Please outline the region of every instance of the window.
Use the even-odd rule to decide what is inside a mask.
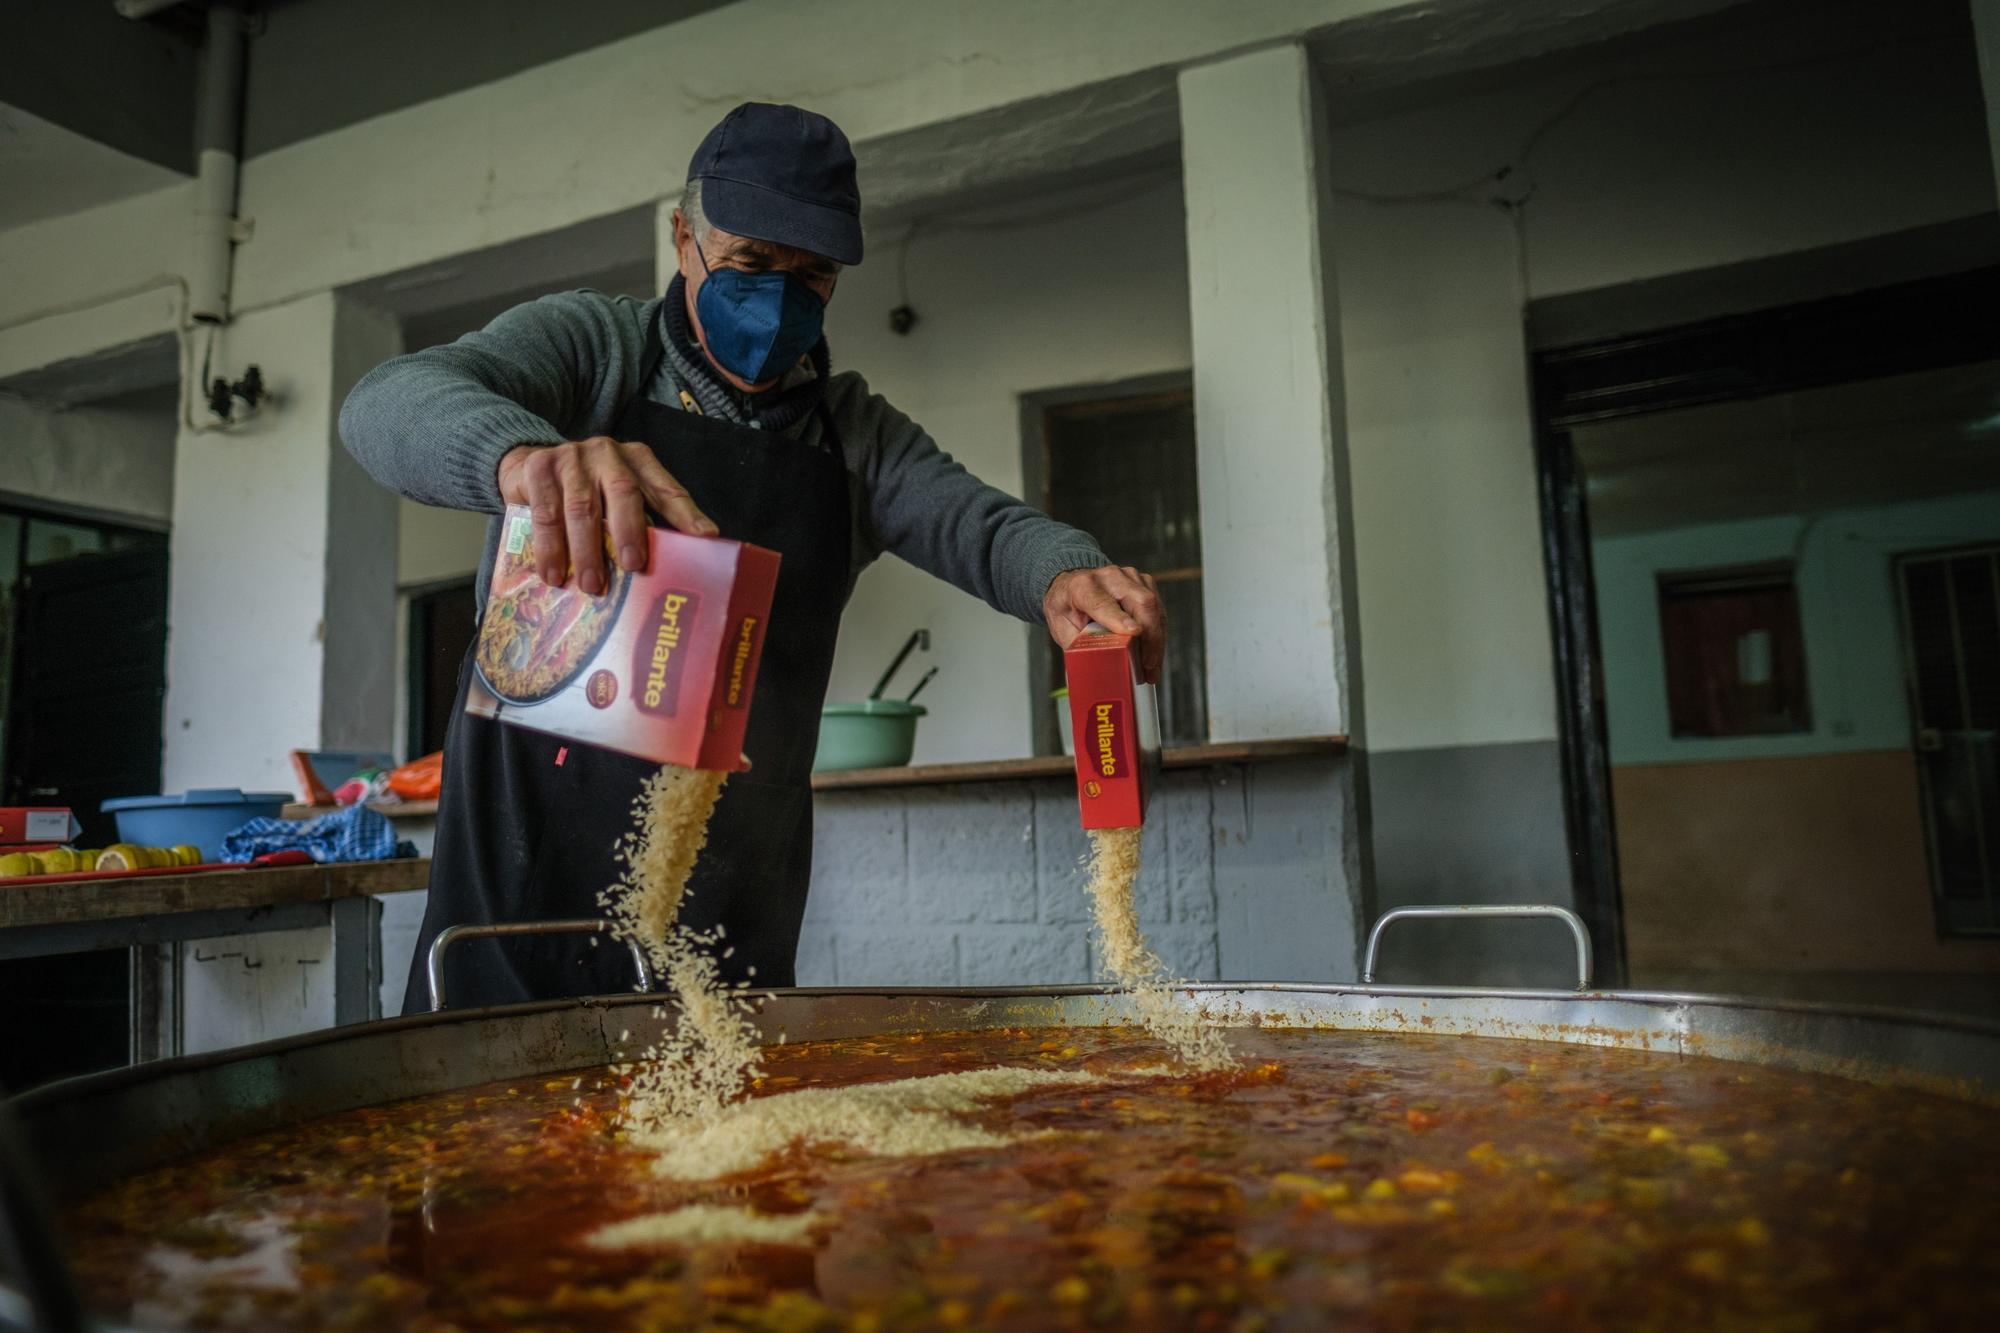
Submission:
[[[1792,570],[1788,564],[1660,576],[1658,590],[1672,736],[1679,737],[1716,737],[1784,734],[1810,731],[1803,642]]]
[[[1051,515],[1095,535],[1115,563],[1134,566],[1156,577],[1170,628],[1168,655],[1159,688],[1162,741],[1170,745],[1201,744],[1208,739],[1202,587],[1202,563],[1192,391],[1182,376],[1167,384],[1053,395],[1029,403],[1030,453],[1028,475],[1043,478],[1043,504]],[[1060,656],[1050,644],[1048,680],[1061,683]],[[1046,727],[1053,729],[1053,708],[1044,707]],[[1032,444],[1039,433],[1039,458]]]

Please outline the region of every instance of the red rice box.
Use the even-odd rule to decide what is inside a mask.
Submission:
[[[468,686],[467,713],[656,761],[696,769],[735,771],[745,767],[741,752],[781,556],[759,546],[656,528],[649,532],[649,559],[644,571],[628,574],[606,560],[611,587],[595,598],[572,586],[552,587],[539,578],[528,508],[509,506],[475,646],[474,675]]]
[[[1140,827],[1143,821],[1158,765],[1158,722],[1152,686],[1140,684],[1134,636],[1099,631],[1080,634],[1064,652],[1082,824],[1085,829]]]
[[[44,844],[51,847],[67,842],[81,834],[81,826],[69,807],[0,807],[0,844],[21,851],[26,844]]]

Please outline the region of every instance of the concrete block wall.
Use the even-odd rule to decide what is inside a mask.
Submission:
[[[1099,979],[1083,865],[1087,847],[1069,778],[819,793],[816,801],[814,876],[799,951],[799,985],[975,985],[1084,983]],[[1154,948],[1175,973],[1189,980],[1290,976],[1316,980],[1353,978],[1358,899],[1341,860],[1340,762],[1320,761],[1169,773],[1156,794],[1142,841],[1142,870],[1136,893],[1139,918]],[[1295,947],[1301,933],[1314,943],[1304,955]]]

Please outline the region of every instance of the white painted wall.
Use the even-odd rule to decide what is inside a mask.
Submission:
[[[1836,509],[1810,517],[1791,515],[1685,527],[1599,540],[1592,546],[1612,762],[1616,764],[1726,760],[1909,748],[1911,743],[1898,597],[1891,561],[1896,554],[2000,540],[2000,490],[1923,501]],[[1657,593],[1658,574],[1794,560],[1812,725],[1807,733],[1753,737],[1672,737]]]
[[[897,303],[897,231],[869,237],[869,260],[844,275],[829,314],[828,340],[835,368],[859,370],[874,389],[927,428],[943,448],[991,484],[1018,495],[1022,486],[1020,396],[1026,392],[1186,370],[1191,360],[1179,178],[1162,173],[1039,198],[1027,205],[925,225],[907,255],[908,295],[921,320],[908,337],[890,332],[887,314]],[[921,699],[931,712],[918,726],[916,763],[1012,757],[1032,753],[1028,681],[1029,628],[889,556],[863,575],[843,622],[829,698],[862,698],[912,629],[929,626],[939,673]],[[1016,227],[1045,208],[1053,220]]]
[[[745,0],[260,155],[243,165],[239,210],[255,222],[255,238],[238,249],[233,301],[238,310],[252,310],[639,205],[677,193],[689,154],[723,110],[749,98],[806,103],[836,119],[859,148],[866,176],[871,154],[898,134],[1072,89],[1273,41],[1408,4],[1408,0],[1265,0],[1259,4],[1076,5],[1057,0],[998,5],[972,0],[906,4],[867,0],[825,0],[813,6],[808,30],[791,0]],[[157,279],[182,265],[189,197],[183,186],[7,231],[0,247],[0,376],[33,364],[48,339],[29,329],[18,344],[5,330],[16,321]],[[70,341],[108,346],[158,330],[157,312],[147,309],[95,313]]]
[[[368,481],[337,443],[334,416],[349,384],[367,367],[398,350],[395,322],[328,292],[242,317],[217,340],[222,365],[257,360],[274,397],[268,410],[229,433],[183,433],[177,448],[172,542],[164,780],[168,792],[201,785],[290,790],[289,748],[333,744],[387,747],[393,708],[395,499]]]
[[[1988,212],[1996,203],[1977,74],[1963,45],[1884,45],[1840,53],[1853,35],[1787,26],[1759,42],[1674,46],[1331,132],[1335,183],[1345,191],[1336,219],[1370,746],[1378,751],[1554,738],[1553,671],[1540,553],[1522,311],[1527,299],[1790,252]],[[1480,184],[1437,200],[1511,162],[1539,131],[1536,151],[1497,191]],[[1519,227],[1490,201],[1496,193],[1528,201]]]
[[[168,391],[159,404],[94,406],[50,410],[0,397],[0,492],[155,521],[167,521],[172,511],[176,424],[172,392]]]
[[[1995,202],[1983,111],[1968,51],[1896,43],[1893,30],[1841,57],[1854,35],[1791,25],[1764,41],[1657,50],[1333,132],[1335,183],[1363,193],[1410,195],[1457,186],[1510,160],[1567,106],[1508,189],[1532,192],[1519,247],[1507,217],[1479,202],[1377,203],[1350,196],[1335,214],[1358,550],[1370,744],[1390,749],[1553,737],[1547,619],[1540,581],[1518,314],[1523,299],[1785,251],[1986,211]],[[1162,22],[1155,7],[915,5],[829,0],[814,15],[842,44],[744,42],[740,34],[787,15],[781,0],[752,0],[277,150],[245,165],[242,207],[257,229],[242,251],[236,300],[247,311],[611,212],[672,193],[687,152],[719,108],[748,95],[801,98],[836,116],[859,144],[865,177],[908,131],[1089,83],[1195,61],[1393,6],[1385,0],[1179,6]],[[1015,457],[1012,412],[972,383],[1006,379],[1007,390],[1188,365],[1183,267],[1045,244],[1004,268],[939,277],[969,301],[960,317],[943,295],[910,341],[847,313],[871,285],[879,312],[892,279],[879,236],[874,261],[848,277],[834,314],[835,349],[982,471],[1006,485]],[[0,374],[165,328],[185,232],[186,190],[176,187],[0,234]],[[946,667],[919,747],[924,759],[1022,752],[1027,743],[1023,642],[955,611],[951,632],[978,665]],[[883,650],[937,594],[913,573],[871,573],[841,649],[836,691],[858,694]],[[1084,336],[1009,313],[1057,309],[1015,289],[1059,272],[1089,286]],[[621,87],[634,134],[603,133],[606,84]],[[921,273],[955,241],[920,242],[911,274],[923,307]],[[1030,377],[986,360],[1001,345],[1038,364]],[[957,720],[967,701],[1003,710],[991,728]],[[1180,220],[1164,205],[1134,223],[1178,231]],[[980,681],[978,692],[951,699],[950,677]]]

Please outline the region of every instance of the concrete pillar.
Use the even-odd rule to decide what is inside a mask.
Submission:
[[[1355,977],[1368,877],[1368,797],[1361,731],[1361,683],[1338,302],[1329,227],[1324,119],[1313,69],[1303,48],[1292,44],[1184,70],[1179,79],[1203,551],[1210,729],[1219,742],[1345,732],[1354,747],[1341,761],[1247,776],[1241,792],[1217,792],[1215,881],[1220,974],[1224,979],[1273,978],[1344,980]],[[1257,809],[1292,831],[1287,855],[1225,855],[1226,846],[1248,845],[1248,820]]]
[[[1211,735],[1222,741],[1356,731],[1360,724],[1360,660],[1356,648],[1350,525],[1347,520],[1346,433],[1335,273],[1329,242],[1322,121],[1314,76],[1303,47],[1287,45],[1185,70],[1179,80],[1200,487]]]
[[[177,443],[172,530],[164,785],[169,792],[201,785],[289,790],[294,784],[286,753],[292,748],[391,748],[394,704],[397,501],[361,471],[338,441],[336,413],[349,387],[370,367],[401,349],[396,319],[333,293],[323,293],[243,315],[215,336],[212,373],[237,378],[249,364],[259,365],[271,395],[251,419],[228,431],[181,432]]]
[[[1996,180],[2000,180],[2000,0],[1971,0],[1977,55],[1985,97],[1989,148],[1994,161]]]

